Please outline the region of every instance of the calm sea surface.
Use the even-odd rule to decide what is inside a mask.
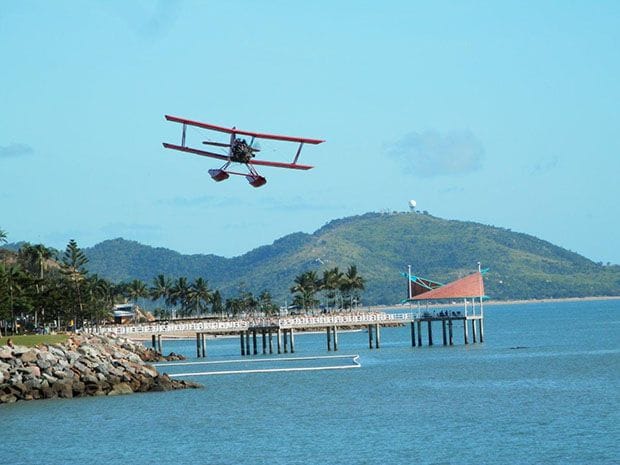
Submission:
[[[441,347],[441,325],[434,327],[435,347],[411,348],[409,328],[382,328],[382,348],[369,351],[365,332],[340,333],[338,354],[360,354],[361,369],[223,375],[191,378],[205,385],[205,389],[111,397],[27,402],[0,406],[0,464],[308,464],[450,464],[471,463],[620,464],[620,301],[603,301],[494,306],[485,308],[485,343],[463,346],[461,326],[455,328],[455,347]],[[324,334],[297,334],[295,356],[327,355]],[[223,338],[206,342],[209,360],[239,359],[239,340]],[[195,341],[164,341],[164,350],[195,356]],[[290,362],[247,363],[276,367]],[[197,371],[196,367],[185,367],[185,371]],[[165,369],[177,373],[180,367]]]

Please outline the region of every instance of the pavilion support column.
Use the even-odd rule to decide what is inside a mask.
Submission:
[[[158,334],[157,339],[158,351],[160,355],[163,355],[162,340],[162,335],[160,334]]]
[[[294,329],[292,328],[288,331],[290,331],[290,348],[291,353],[295,353],[295,348],[294,333]]]
[[[483,324],[484,318],[482,317],[478,320],[479,324],[479,337],[480,343],[483,343],[484,341],[484,322]]]
[[[284,353],[288,353],[288,342],[287,329],[283,329],[283,351]]]
[[[251,343],[250,338],[251,340],[251,332],[252,331],[248,330],[246,332],[246,355],[251,355],[251,351],[250,349]]]
[[[240,350],[241,356],[245,356],[245,344],[244,331],[240,331]]]
[[[203,358],[207,356],[206,349],[206,335],[205,333],[201,333],[201,348],[202,356]]]
[[[273,354],[273,337],[272,330],[270,327],[268,330],[268,338],[269,354]]]
[[[369,345],[369,349],[373,349],[373,326],[374,325],[370,324],[368,326],[368,333]]]
[[[431,346],[433,345],[432,326],[432,321],[430,320],[429,319],[427,323],[428,327],[428,345]]]
[[[280,327],[279,328],[278,326],[276,335],[277,343],[277,353],[280,354],[282,353],[282,331]]]
[[[196,357],[199,358],[201,357],[200,349],[201,351],[200,342],[200,333],[197,332],[196,335],[196,353],[197,353]]]
[[[156,335],[154,334],[153,334],[151,339],[152,345],[152,349],[155,351],[157,351]]]
[[[468,341],[468,328],[467,321],[468,320],[464,319],[464,343],[466,346],[469,342]]]
[[[475,343],[477,342],[477,338],[476,325],[476,320],[472,319],[471,321],[472,331],[472,342]]]
[[[448,322],[449,341],[449,345],[453,346],[453,323],[452,319],[449,319]]]
[[[448,345],[447,344],[447,339],[446,324],[446,320],[442,320],[442,341],[444,346]]]
[[[410,325],[411,329],[411,343],[412,347],[416,347],[415,336],[415,323],[412,321]]]

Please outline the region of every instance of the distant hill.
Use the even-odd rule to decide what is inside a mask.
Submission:
[[[359,272],[366,280],[366,289],[363,294],[363,304],[393,304],[405,297],[406,283],[400,275],[410,264],[414,274],[443,282],[462,276],[476,269],[478,260],[490,270],[485,279],[487,294],[494,299],[556,298],[608,295],[620,295],[620,266],[603,266],[577,254],[532,236],[478,223],[442,219],[419,213],[368,214],[334,220],[312,234],[294,233],[238,257],[226,258],[213,255],[183,255],[165,248],[155,248],[122,239],[109,240],[84,250],[89,258],[88,271],[115,281],[125,281],[137,278],[150,284],[157,273],[172,277],[185,276],[192,280],[200,276],[208,280],[210,287],[220,289],[226,298],[237,294],[240,286],[256,294],[267,288],[278,302],[291,301],[290,288],[296,275],[314,268],[320,275],[323,269],[337,266],[344,271],[351,264],[356,264]]]

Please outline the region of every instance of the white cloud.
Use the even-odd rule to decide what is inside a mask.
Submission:
[[[14,143],[7,146],[0,146],[0,158],[12,158],[30,155],[34,153],[33,148],[25,144]]]
[[[455,131],[442,134],[435,131],[426,131],[421,133],[415,132],[409,133],[388,148],[388,153],[400,161],[407,170],[420,177],[431,177],[445,175],[463,174],[475,171],[481,168],[484,155],[484,148],[481,142],[469,131]]]

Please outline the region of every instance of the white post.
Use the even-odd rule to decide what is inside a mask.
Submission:
[[[483,317],[483,295],[482,288],[481,286],[479,293],[480,291],[480,316]],[[478,262],[478,272],[481,274],[481,262]],[[481,275],[481,280],[483,279]]]
[[[413,296],[412,297],[411,284],[411,265],[408,265],[408,295],[410,300]]]

